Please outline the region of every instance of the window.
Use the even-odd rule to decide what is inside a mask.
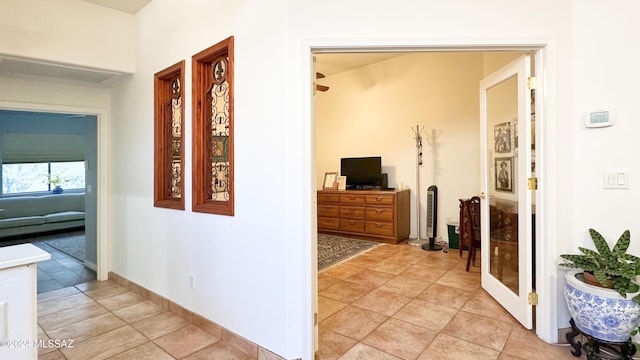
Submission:
[[[49,183],[48,179],[58,177],[61,181],[60,186],[64,189],[85,189],[85,166],[84,161],[74,161],[72,162],[52,162],[30,163],[14,163],[2,165],[2,190],[3,194],[16,194],[51,191],[54,187]]]

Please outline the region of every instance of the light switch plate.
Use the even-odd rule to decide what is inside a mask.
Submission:
[[[604,172],[604,189],[629,189],[629,176],[628,171],[617,171],[609,170]]]

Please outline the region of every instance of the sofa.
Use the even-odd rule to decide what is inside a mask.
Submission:
[[[85,223],[85,193],[63,193],[54,195],[10,197],[0,198],[0,238],[9,236],[29,234],[57,230],[84,227]]]

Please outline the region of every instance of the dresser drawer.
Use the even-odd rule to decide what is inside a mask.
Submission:
[[[393,205],[394,203],[394,196],[392,195],[366,195],[366,203],[369,205],[373,204],[386,205]]]
[[[365,195],[357,194],[341,194],[340,197],[340,204],[345,205],[357,205],[364,206],[365,202]]]
[[[366,221],[366,233],[368,234],[386,236],[394,236],[394,227],[392,222],[386,222]]]
[[[371,221],[385,221],[392,222],[394,218],[394,209],[389,207],[366,207],[366,220]]]
[[[340,210],[340,206],[338,205],[330,205],[318,204],[317,207],[317,216],[320,217],[332,217],[336,218],[339,217]]]
[[[340,206],[339,212],[341,220],[342,219],[351,219],[364,220],[365,218],[365,208],[363,207],[349,206]]]
[[[340,202],[340,194],[336,193],[325,193],[321,192],[317,195],[318,199],[318,203],[322,203],[327,204],[327,203],[332,204],[332,203],[337,204]]]
[[[360,232],[360,233],[364,232],[365,226],[365,221],[363,220],[357,220],[341,219],[340,222],[340,231],[355,232]]]
[[[340,220],[337,218],[322,217],[318,217],[317,226],[318,229],[333,230],[339,230],[340,228]]]

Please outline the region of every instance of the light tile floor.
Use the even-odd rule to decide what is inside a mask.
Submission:
[[[79,360],[116,359],[120,360],[209,359],[228,359],[249,360],[257,358],[247,354],[234,344],[234,339],[222,339],[219,332],[209,332],[192,324],[171,312],[112,281],[96,282],[95,272],[86,268],[77,260],[45,244],[44,240],[76,235],[59,233],[27,238],[18,238],[4,244],[8,245],[29,242],[52,254],[52,259],[38,264],[37,278],[38,298],[38,338],[45,343],[52,339],[54,346],[39,349],[38,359],[55,360],[60,359]]]
[[[320,359],[364,359],[368,360],[405,359],[475,359],[575,359],[568,346],[546,344],[521,326],[480,287],[479,267],[473,267],[469,273],[465,271],[465,258],[460,258],[457,252],[428,252],[414,246],[384,244],[342,263],[320,272],[318,280],[319,300]],[[239,360],[256,358],[242,351],[231,342],[192,324],[146,299],[111,281],[91,281],[40,293],[38,297],[38,335],[41,340],[53,339],[59,342],[73,338],[73,348],[47,348],[39,350],[39,359],[51,360],[64,359],[210,359]]]
[[[466,252],[461,259],[458,250],[430,252],[415,246],[383,244],[356,257],[321,271],[318,278],[319,328],[319,359],[428,360],[536,359],[573,360],[578,358],[571,355],[569,346],[548,344],[539,339],[534,332],[526,330],[485,291],[480,286],[479,252],[477,264],[466,273]]]
[[[116,359],[120,360],[207,359],[230,359],[247,360],[256,359],[234,346],[233,340],[223,339],[192,324],[173,313],[112,281],[93,281],[38,294],[38,338],[43,344],[50,340],[60,345],[40,348],[38,359],[55,360],[62,359],[83,360]]]
[[[85,267],[81,262],[59,251],[43,242],[33,242],[34,245],[37,246],[51,254],[51,259],[37,264],[38,269],[37,274],[37,289],[38,293],[46,292],[90,281],[96,279],[96,275],[95,271]]]

